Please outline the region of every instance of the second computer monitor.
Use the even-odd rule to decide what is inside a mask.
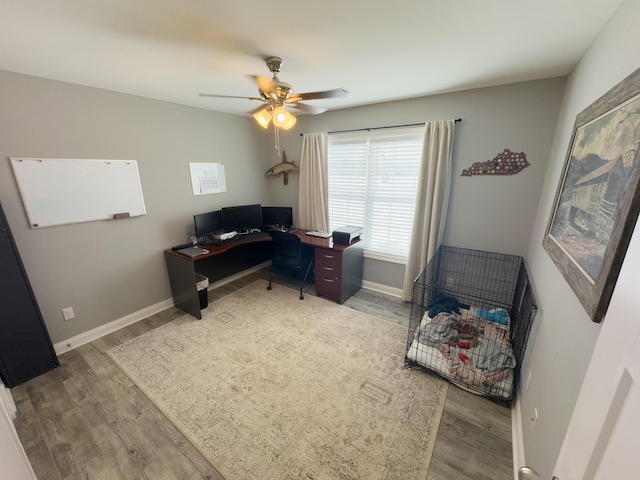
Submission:
[[[261,204],[254,204],[252,205],[245,205],[241,206],[225,207],[221,209],[222,215],[222,221],[224,226],[224,230],[228,232],[254,228],[260,228],[263,226]]]
[[[292,207],[262,207],[262,214],[263,224],[266,226],[270,226],[289,227],[293,226],[293,220]]]

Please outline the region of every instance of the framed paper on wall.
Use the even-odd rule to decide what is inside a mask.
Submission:
[[[640,210],[640,69],[638,69],[577,116],[563,171],[543,242],[543,246],[576,294],[592,321],[600,322],[605,315]]]

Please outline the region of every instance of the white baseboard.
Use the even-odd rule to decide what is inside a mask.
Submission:
[[[397,288],[386,285],[363,280],[362,284],[362,288],[368,289],[374,291],[396,297],[401,298],[402,296],[402,289]]]
[[[5,408],[11,419],[15,419],[17,411],[16,405],[15,405],[13,397],[12,398],[11,390],[5,386],[1,381],[0,384],[0,402]]]
[[[24,480],[38,480],[32,468],[16,430],[14,423],[15,416],[15,405],[9,391],[8,397],[4,397],[0,403],[0,447],[2,450],[2,464],[3,478],[19,479]],[[10,397],[11,399],[7,406],[6,403]],[[6,388],[0,383],[2,389]],[[8,408],[14,410],[13,412],[8,410]]]
[[[173,299],[167,299],[115,320],[70,338],[54,344],[54,349],[57,355],[67,352],[114,332],[173,306]]]
[[[57,355],[67,352],[105,336],[150,316],[174,306],[173,299],[171,298],[162,301],[100,326],[70,338],[54,344],[54,349]],[[211,290],[261,269],[271,264],[271,261],[267,261],[231,276],[209,285],[208,290]]]
[[[521,407],[519,399],[520,397],[519,392],[517,392],[515,401],[513,403],[511,409],[512,437],[512,448],[514,476],[514,480],[518,480],[518,471],[520,467],[526,465],[525,458],[523,441],[522,420],[522,416]]]
[[[173,306],[173,299],[167,299],[100,326],[70,338],[54,344],[54,349],[57,355],[59,355],[84,345],[155,314]],[[207,290],[211,290],[243,277],[249,274],[262,269],[270,265],[272,261],[266,261],[253,267],[210,284]],[[363,281],[363,288],[398,297],[401,297],[401,289],[366,281]]]

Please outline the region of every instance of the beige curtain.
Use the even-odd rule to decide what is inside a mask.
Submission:
[[[298,226],[310,230],[329,231],[328,204],[328,133],[316,133],[304,134],[299,175],[299,187]]]
[[[402,297],[404,301],[412,300],[413,282],[424,266],[433,256],[442,240],[448,208],[452,171],[452,148],[455,130],[455,120],[427,122],[425,128],[423,149],[411,239],[404,280]]]

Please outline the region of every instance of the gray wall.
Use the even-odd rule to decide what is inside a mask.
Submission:
[[[264,178],[264,172],[279,160],[273,147],[272,131],[257,130],[253,120],[19,75],[0,71],[0,196],[54,343],[61,341],[171,297],[161,250],[171,245],[186,241],[193,214],[233,204],[256,202],[297,206],[298,182],[296,174],[285,187],[281,177]],[[460,117],[454,156],[455,173],[450,216],[445,241],[452,245],[526,255],[540,307],[524,373],[530,368],[533,375],[529,389],[521,394],[526,461],[549,478],[600,328],[589,320],[575,296],[540,245],[576,115],[638,66],[640,35],[634,20],[640,17],[640,5],[633,0],[626,0],[570,77],[563,97],[564,79],[543,80],[331,112],[318,116],[301,117],[296,129],[282,134],[281,142],[290,160],[299,162],[301,143],[299,133],[397,124]],[[86,158],[125,158],[138,160],[148,216],[119,222],[100,222],[30,230],[7,157],[15,156]],[[513,177],[458,177],[460,171],[475,162],[489,159],[505,148],[526,152],[532,166]],[[194,197],[189,190],[188,166],[188,162],[225,162],[228,193]],[[400,287],[403,267],[368,259],[364,275],[369,281]],[[536,406],[541,414],[534,433],[528,427],[527,416]],[[73,305],[78,318],[64,323],[60,309]]]
[[[299,162],[302,142],[299,132],[333,131],[337,130],[416,123],[432,120],[463,118],[462,122],[457,124],[454,151],[454,171],[448,220],[444,241],[447,245],[513,254],[524,256],[527,252],[565,82],[564,77],[433,96],[356,108],[331,111],[321,115],[300,117],[295,129],[282,134],[281,141],[289,160]],[[484,176],[460,177],[462,170],[471,166],[474,162],[492,159],[506,148],[526,154],[531,166],[514,176],[492,177]],[[366,258],[364,278],[371,282],[401,288],[404,275],[404,265]],[[294,174],[287,188],[280,182],[270,183],[271,196],[284,203],[297,205],[298,191],[298,176]]]
[[[541,307],[529,347],[530,358],[523,367],[523,376],[531,369],[532,378],[529,389],[521,394],[522,427],[526,462],[537,470],[545,478],[550,478],[561,445],[600,330],[600,325],[592,323],[571,289],[541,246],[555,193],[559,182],[576,115],[640,66],[640,31],[637,27],[637,20],[640,16],[640,3],[635,0],[626,0],[596,39],[568,79],[551,151],[549,165],[533,230],[528,255],[528,262],[539,303]],[[540,413],[534,431],[530,429],[528,420],[536,407]],[[627,291],[640,291],[640,283],[625,286]],[[602,322],[617,322],[617,318],[606,316]]]
[[[274,148],[273,130],[260,130],[254,120],[0,71],[0,118],[2,169],[0,197],[12,227],[53,341],[59,342],[167,299],[171,296],[161,250],[187,240],[193,214],[235,204],[256,202],[297,207],[298,175],[291,175],[289,185],[283,186],[282,177],[264,177],[267,169],[281,160]],[[454,154],[454,174],[451,205],[445,242],[451,245],[524,255],[527,249],[565,80],[557,78],[328,112],[319,116],[301,116],[295,129],[281,134],[281,144],[289,159],[299,164],[302,132],[356,128],[420,122],[459,117]],[[79,158],[121,158],[138,160],[148,216],[119,222],[97,222],[30,230],[7,157],[13,156]],[[460,177],[461,170],[476,162],[492,158],[505,148],[526,153],[531,166],[513,177]],[[190,192],[188,162],[224,162],[226,170],[228,193],[195,197]],[[368,258],[365,263],[364,280],[400,289],[405,265]],[[72,305],[78,318],[67,322],[62,319],[61,309]]]
[[[0,200],[6,213],[53,342],[58,342],[170,298],[170,290],[162,251],[170,246],[187,241],[193,215],[229,205],[253,202],[268,202],[268,187],[261,155],[265,147],[252,119],[218,113],[0,71]],[[147,214],[143,217],[128,220],[95,222],[30,230],[8,158],[13,156],[37,157],[134,159],[138,161]],[[191,195],[188,162],[221,162],[225,164],[227,193],[199,196]],[[74,307],[76,319],[64,322],[61,308]]]

